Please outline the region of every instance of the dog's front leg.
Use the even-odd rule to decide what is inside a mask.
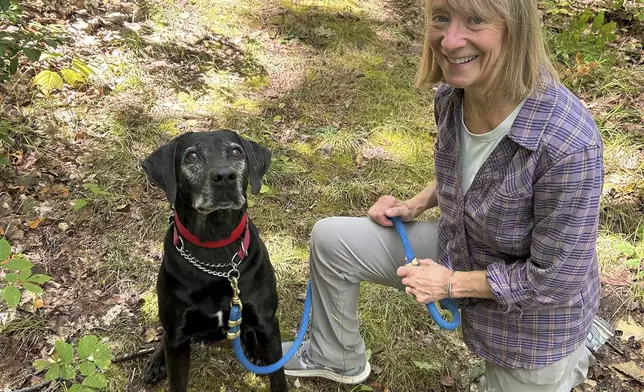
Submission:
[[[164,347],[167,371],[169,379],[169,388],[170,392],[187,392],[191,348],[189,338],[185,338],[180,340],[175,336],[171,336],[166,332],[164,335]]]
[[[155,384],[166,376],[165,356],[164,349],[164,340],[162,339],[158,344],[155,351],[152,356],[149,360],[143,373],[143,378],[146,383],[151,384]]]

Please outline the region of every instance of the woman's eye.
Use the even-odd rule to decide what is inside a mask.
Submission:
[[[483,22],[482,18],[478,17],[472,17],[471,19],[470,17],[470,22],[474,24],[479,24],[483,23]]]
[[[198,161],[199,158],[197,153],[193,152],[191,152],[187,155],[186,159],[190,162],[194,162]]]
[[[446,23],[448,22],[448,18],[446,16],[440,15],[438,15],[433,18],[436,22],[442,23]]]
[[[237,147],[236,147],[232,149],[231,154],[233,157],[237,157],[241,156],[242,152],[240,151],[242,150]]]

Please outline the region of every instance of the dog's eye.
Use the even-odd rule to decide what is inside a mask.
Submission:
[[[231,155],[234,157],[240,157],[242,154],[242,152],[240,148],[238,147],[234,147],[231,151]]]
[[[187,161],[192,163],[197,162],[199,158],[198,154],[194,152],[190,152],[186,157]]]

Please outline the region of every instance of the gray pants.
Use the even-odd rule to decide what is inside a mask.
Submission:
[[[312,284],[313,313],[312,311],[309,357],[317,363],[337,369],[351,369],[365,364],[365,343],[359,333],[358,305],[360,282],[367,281],[401,289],[405,289],[396,273],[397,268],[404,264],[405,255],[399,238],[394,228],[385,228],[366,218],[333,217],[318,221],[312,231],[310,243],[310,269]],[[480,391],[496,392],[533,391],[566,392],[586,379],[589,351],[580,349],[567,358],[548,367],[533,370],[517,369],[508,369],[486,362],[486,376]],[[437,258],[437,223],[432,221],[406,223],[406,228],[410,243],[418,259]]]

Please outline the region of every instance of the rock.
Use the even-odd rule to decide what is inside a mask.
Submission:
[[[8,216],[8,215],[12,213],[12,210],[13,200],[10,195],[5,193],[0,195],[0,217]]]
[[[14,221],[12,225],[10,225],[5,233],[5,237],[11,242],[16,241],[20,241],[24,240],[25,234],[21,229],[15,225],[17,222]]]
[[[84,20],[80,19],[77,20],[71,24],[71,27],[78,31],[83,31],[87,33],[91,33],[93,29],[94,26],[91,25]]]
[[[112,12],[105,15],[104,18],[105,19],[110,22],[116,24],[122,24],[132,18],[128,15],[120,12]]]

